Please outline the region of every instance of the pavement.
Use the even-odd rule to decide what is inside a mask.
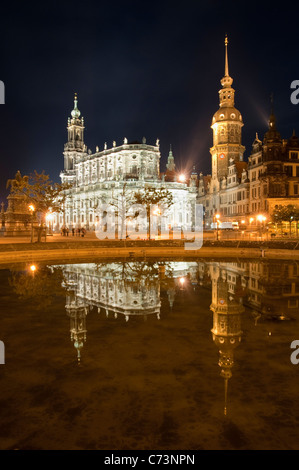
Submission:
[[[279,233],[275,238],[271,238],[270,233],[258,234],[255,232],[233,232],[227,231],[227,232],[218,232],[218,241],[225,241],[234,240],[243,241],[277,241],[281,240],[286,241],[299,241],[299,237],[293,236],[281,236]],[[95,232],[86,232],[84,237],[73,235],[70,232],[68,236],[62,236],[59,232],[52,235],[47,235],[46,240],[48,242],[76,242],[92,240],[97,241],[98,239],[95,234]],[[0,237],[0,244],[23,243],[30,243],[31,241],[30,235],[26,237]],[[217,241],[217,233],[212,231],[203,232],[203,239],[206,240]],[[194,232],[186,235],[191,238],[194,236]],[[45,237],[42,237],[42,242],[45,242]],[[36,236],[33,241],[36,242]]]
[[[293,239],[291,243],[275,243],[267,242],[265,246],[262,242],[267,240],[252,241],[250,244],[246,238],[242,244],[239,237],[226,242],[221,238],[217,243],[216,239],[204,236],[205,244],[200,250],[184,249],[184,240],[169,241],[165,240],[151,242],[147,241],[132,241],[100,240],[96,237],[94,232],[88,232],[84,237],[72,236],[64,236],[60,234],[48,235],[44,244],[44,236],[41,243],[31,243],[30,237],[10,237],[0,238],[0,264],[10,266],[17,263],[54,262],[62,263],[69,262],[94,262],[98,259],[102,260],[115,258],[130,259],[182,259],[219,258],[223,259],[234,258],[243,258],[291,259],[299,259],[298,239]],[[239,243],[233,243],[234,239]]]
[[[68,235],[70,236],[63,236],[60,234],[47,235],[46,240],[48,242],[60,242],[64,241],[71,242],[77,242],[89,240],[97,240],[97,237],[96,237],[94,232],[89,232],[83,237]],[[0,240],[0,244],[23,243],[31,243],[31,238],[32,237],[29,236],[25,237],[1,237]],[[45,241],[45,237],[43,236],[42,238],[42,242],[44,242]],[[35,242],[37,241],[35,236],[33,241]]]

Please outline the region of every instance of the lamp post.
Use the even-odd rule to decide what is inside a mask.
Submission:
[[[156,219],[154,219],[155,224],[153,225],[154,235],[156,238],[156,233],[158,238],[160,238],[161,233],[160,226],[160,217],[162,213],[160,208],[158,207],[157,207],[153,209],[152,214],[152,215],[156,217]]]
[[[33,243],[33,220],[35,208],[36,207],[32,204],[31,203],[28,207],[29,210],[31,214],[31,243]]]
[[[219,224],[220,214],[216,213],[218,214],[215,214],[216,222],[216,238],[217,242],[219,238],[219,231],[218,233],[219,228]]]
[[[292,223],[294,218],[292,215],[290,218],[290,238],[292,235]]]
[[[48,235],[53,235],[53,223],[54,215],[50,212],[49,211],[46,215],[46,220],[48,223]]]
[[[258,214],[257,219],[260,223],[260,237],[262,237],[262,230],[264,227],[264,222],[266,221],[266,217],[262,214]]]
[[[249,240],[252,234],[252,223],[254,220],[254,218],[252,217],[250,217],[249,222],[250,226],[249,235]]]

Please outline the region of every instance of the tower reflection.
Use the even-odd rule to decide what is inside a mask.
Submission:
[[[211,331],[213,340],[219,351],[219,359],[218,364],[221,370],[220,374],[224,381],[224,414],[227,415],[228,387],[228,382],[232,375],[232,368],[234,364],[234,351],[240,344],[242,335],[241,324],[241,316],[244,311],[242,303],[242,299],[229,291],[229,284],[227,281],[227,272],[216,264],[209,267],[212,284],[212,302],[210,308],[213,313],[213,327]]]
[[[67,314],[70,318],[70,337],[77,351],[77,360],[79,364],[81,360],[81,350],[86,340],[86,335],[87,331],[86,326],[86,318],[89,308],[85,301],[81,299],[74,294],[66,297],[66,306],[65,306]]]

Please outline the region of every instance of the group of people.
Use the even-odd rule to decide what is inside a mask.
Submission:
[[[71,229],[72,235],[73,236],[79,236],[84,237],[86,233],[86,229],[83,227],[81,228],[76,228],[78,229],[73,228]],[[61,230],[61,235],[64,236],[69,236],[69,233],[70,231],[68,227],[62,227]]]

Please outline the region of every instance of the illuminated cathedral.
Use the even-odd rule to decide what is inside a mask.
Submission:
[[[66,193],[66,203],[60,214],[55,214],[54,228],[60,228],[64,226],[71,228],[84,227],[89,230],[94,230],[99,216],[97,210],[101,204],[110,204],[123,194],[127,195],[142,191],[148,187],[155,189],[165,189],[171,193],[173,198],[172,211],[170,218],[173,226],[191,226],[194,215],[197,191],[197,175],[194,171],[188,180],[180,180],[175,168],[174,157],[171,148],[169,154],[165,173],[160,172],[160,148],[158,138],[154,144],[147,143],[145,138],[140,141],[129,141],[126,137],[120,145],[115,140],[109,149],[106,142],[103,149],[96,148],[94,152],[87,148],[84,139],[85,122],[78,108],[78,99],[75,93],[73,109],[67,123],[67,141],[64,147],[64,168],[60,175],[62,183],[69,183],[72,187]]]

